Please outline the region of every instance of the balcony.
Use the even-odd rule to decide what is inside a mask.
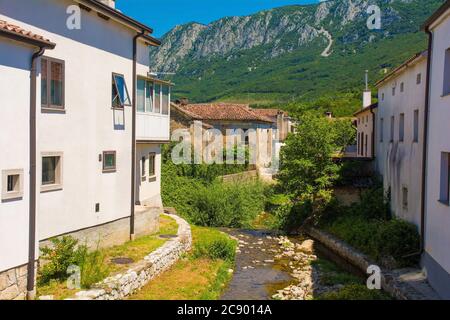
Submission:
[[[136,137],[137,141],[169,141],[170,137],[170,115],[166,115],[158,113],[144,113],[138,112],[136,118]]]

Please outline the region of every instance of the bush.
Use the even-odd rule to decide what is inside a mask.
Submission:
[[[247,183],[226,183],[216,182],[210,185],[198,188],[192,195],[190,212],[188,214],[190,221],[197,225],[215,227],[233,227],[238,228],[250,226],[251,223],[256,217],[260,213],[264,210],[265,198],[265,186],[259,182]]]
[[[56,238],[51,240],[52,246],[43,248],[41,250],[41,259],[45,262],[44,266],[40,269],[39,280],[40,283],[48,283],[51,279],[64,280],[68,278],[67,269],[72,265],[79,265],[83,255],[86,250],[85,246],[78,246],[78,241],[71,237],[65,236],[61,238]]]
[[[48,284],[51,280],[65,281],[69,276],[68,270],[71,265],[80,267],[81,277],[81,283],[82,287],[87,288],[96,283],[102,280],[107,276],[109,272],[104,260],[104,255],[98,250],[89,253],[87,246],[79,245],[79,241],[69,236],[65,236],[61,238],[56,238],[51,240],[52,246],[41,249],[42,253],[41,258],[45,263],[43,267],[39,271],[39,284],[42,285]]]
[[[380,225],[380,229],[377,235],[378,237],[377,242],[379,245],[379,252],[385,257],[393,257],[400,267],[412,265],[419,263],[419,257],[418,253],[420,249],[420,236],[415,225],[401,220],[393,220]]]
[[[391,297],[387,294],[380,290],[369,290],[366,286],[358,284],[345,285],[342,289],[341,289],[336,292],[325,293],[318,297],[318,300],[391,300]]]
[[[213,259],[221,259],[230,262],[234,262],[235,257],[236,245],[236,241],[233,240],[226,235],[216,230],[210,230],[200,227],[196,227],[206,231],[204,233],[200,232],[195,236],[199,238],[194,241],[193,255],[195,258],[199,258],[203,257]]]

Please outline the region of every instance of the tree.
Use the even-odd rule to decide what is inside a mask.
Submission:
[[[332,155],[336,148],[337,135],[332,122],[324,117],[306,113],[300,119],[300,124],[297,129],[296,133],[288,137],[286,144],[282,149],[281,156],[281,165],[279,179],[282,187],[292,198],[293,202],[310,202],[312,208],[311,217],[320,211],[322,204],[331,198],[331,189],[333,182],[337,177],[338,166],[332,160]]]

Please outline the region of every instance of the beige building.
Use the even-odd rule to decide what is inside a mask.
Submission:
[[[211,141],[207,137],[208,130],[216,130],[221,133],[223,140],[223,146],[226,150],[227,135],[230,133],[230,129],[235,135],[238,129],[241,133],[236,138],[244,145],[249,146],[254,144],[254,148],[249,148],[254,150],[254,158],[256,167],[261,168],[267,168],[271,166],[278,135],[277,127],[276,125],[279,118],[283,117],[284,119],[283,126],[287,128],[287,124],[288,119],[282,114],[278,112],[275,117],[269,117],[260,112],[250,108],[249,105],[228,103],[214,103],[198,104],[172,103],[171,108],[171,130],[184,129],[189,131],[192,138],[192,142],[195,148],[205,150]],[[202,131],[200,135],[195,133],[195,128],[196,124]]]
[[[375,131],[375,127],[376,109],[378,108],[378,104],[374,103],[364,107],[353,115],[356,119],[357,129],[357,144],[356,157],[359,158],[372,159],[375,155],[375,145],[374,141]]]

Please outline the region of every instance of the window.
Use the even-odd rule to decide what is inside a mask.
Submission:
[[[380,100],[384,101],[385,99],[385,95],[386,94],[382,93],[382,99]]]
[[[368,154],[368,135],[365,135],[365,155],[367,158]]]
[[[140,112],[153,112],[153,82],[145,80],[146,79],[138,79],[137,84],[137,111]]]
[[[381,118],[380,121],[380,142],[383,142],[384,140],[384,118]]]
[[[395,96],[396,92],[396,88],[394,86],[392,89],[392,96]]]
[[[159,84],[155,84],[155,101],[154,106],[155,104],[155,108],[154,112],[156,113],[160,113],[161,109],[161,85]]]
[[[361,141],[360,148],[360,155],[363,156],[364,154],[364,134],[362,133],[360,133],[360,143]]]
[[[420,72],[418,75],[417,73],[416,83],[417,85],[421,84],[422,80],[422,76]]]
[[[141,158],[141,176],[142,180],[145,180],[146,178],[146,158],[145,156]]]
[[[155,176],[156,174],[155,166],[155,162],[156,154],[154,153],[150,153],[149,156],[149,176],[150,178]]]
[[[419,140],[419,110],[415,110],[414,113],[413,134],[413,142],[418,142]]]
[[[390,137],[390,142],[394,142],[394,138],[395,122],[395,118],[393,115],[391,118]]]
[[[405,120],[405,116],[402,112],[402,114],[400,114],[399,127],[399,141],[402,142],[404,141],[404,128]]]
[[[62,188],[62,153],[42,153],[42,165],[41,188],[42,192],[48,191],[59,190]]]
[[[107,173],[110,172],[115,172],[116,170],[116,151],[104,151],[103,154],[103,172]]]
[[[402,92],[403,94],[404,90],[404,82],[402,82],[400,86],[400,92]]]
[[[164,115],[168,115],[169,113],[170,94],[170,87],[166,85],[162,85],[162,114]]]
[[[19,199],[23,197],[23,178],[24,174],[22,169],[18,169],[16,170],[6,170],[2,171],[2,195],[1,200],[8,200]]]
[[[448,205],[449,204],[449,200],[450,194],[449,195],[450,177],[450,153],[445,152],[441,152],[441,164],[440,185],[440,196],[439,201],[444,203]]]
[[[112,79],[112,107],[115,108],[122,108],[125,106],[130,106],[131,102],[126,84],[125,80],[123,75],[115,74],[113,74]]]
[[[407,187],[403,187],[402,190],[402,201],[403,209],[406,210],[408,209],[408,189]]]
[[[64,62],[56,59],[46,57],[41,59],[41,104],[42,108],[55,109],[64,109],[64,71]]]
[[[450,48],[446,50],[445,56],[444,75],[444,82],[443,95],[449,95],[450,93]]]

